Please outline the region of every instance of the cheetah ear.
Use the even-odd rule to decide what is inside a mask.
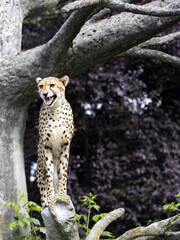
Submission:
[[[37,77],[36,79],[36,83],[39,84],[42,80],[42,78],[41,77]]]
[[[69,81],[69,77],[66,75],[61,78],[60,77],[60,81],[64,84],[63,85],[66,87]]]

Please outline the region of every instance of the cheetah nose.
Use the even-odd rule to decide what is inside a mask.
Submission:
[[[43,93],[44,97],[47,97],[48,93]]]

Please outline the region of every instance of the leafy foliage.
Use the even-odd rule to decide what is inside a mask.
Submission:
[[[173,202],[172,203],[163,205],[163,208],[166,212],[167,210],[172,211],[176,211],[180,212],[180,199],[177,203]],[[180,217],[180,214],[176,214],[178,215],[171,217],[169,221],[167,226],[170,226],[171,224],[172,223]],[[175,196],[178,198],[180,198],[180,192]]]
[[[78,227],[83,229],[85,232],[84,237],[88,235],[91,229],[90,228],[90,222],[93,221],[96,223],[100,219],[107,215],[108,214],[104,213],[93,215],[91,218],[92,209],[99,212],[100,208],[100,207],[95,201],[97,197],[97,195],[94,195],[91,193],[90,192],[88,196],[83,196],[80,201],[83,202],[82,206],[86,206],[87,210],[88,210],[87,215],[81,214],[76,214],[76,217],[78,224],[79,222]],[[106,238],[105,240],[110,240],[115,239],[113,234],[112,233],[108,231],[104,231],[102,234],[102,237],[109,237],[109,239]],[[84,240],[84,238],[81,238],[81,240]]]
[[[40,239],[37,235],[38,232],[44,233],[45,235],[45,228],[40,226],[42,225],[41,224],[39,220],[31,216],[33,211],[40,212],[42,209],[39,205],[34,202],[30,201],[27,201],[27,195],[24,193],[20,193],[20,197],[19,198],[22,203],[22,206],[19,205],[13,202],[9,202],[5,204],[6,207],[11,206],[12,206],[14,211],[15,211],[16,215],[15,217],[17,220],[12,222],[8,224],[8,228],[13,231],[14,230],[16,230],[20,228],[24,228],[28,226],[30,230],[29,231],[27,234],[28,235],[22,236],[18,239],[21,240],[35,240]]]

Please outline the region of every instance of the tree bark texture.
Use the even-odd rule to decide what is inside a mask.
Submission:
[[[71,201],[71,200],[67,202],[61,201],[56,202],[55,206],[54,207],[55,213],[55,217],[49,209],[49,207],[47,207],[43,210],[41,214],[45,225],[46,227],[46,234],[47,240],[64,240],[62,239],[71,240],[78,240],[80,239],[78,233],[76,221],[76,215],[74,207]]]
[[[0,174],[0,206],[2,222],[0,225],[0,235],[3,240],[16,240],[21,234],[17,232],[12,232],[7,229],[7,224],[14,220],[14,216],[10,208],[5,208],[4,204],[9,201],[18,202],[18,192],[26,192],[26,186],[23,155],[23,143],[26,115],[28,105],[36,96],[36,87],[35,78],[40,77],[55,76],[60,77],[66,74],[72,77],[77,75],[92,66],[105,60],[118,55],[150,39],[158,33],[178,22],[180,18],[180,16],[164,17],[156,17],[123,12],[109,18],[101,19],[93,22],[93,15],[96,14],[96,20],[98,15],[97,6],[92,5],[73,12],[64,24],[50,41],[36,48],[21,52],[21,44],[23,19],[27,16],[51,7],[57,4],[57,0],[1,0],[0,7],[0,95],[1,104],[0,111],[0,165],[1,169]],[[179,2],[176,0],[167,0],[161,1],[157,0],[148,4],[148,8],[155,7],[165,7],[172,3]],[[42,214],[50,218],[49,212],[46,210]],[[61,208],[58,204],[57,211]],[[121,2],[132,2],[127,0]]]
[[[17,108],[9,105],[1,99],[0,118],[0,163],[1,167],[0,176],[1,181],[0,188],[0,208],[2,212],[2,220],[0,224],[0,231],[3,238],[1,239],[15,239],[15,240],[19,238],[20,232],[16,231],[15,232],[9,231],[7,227],[9,223],[15,220],[13,216],[11,207],[4,207],[5,203],[11,201],[18,202],[18,196],[20,192],[27,192],[24,168],[23,153],[23,137],[25,126],[26,107],[21,107]]]

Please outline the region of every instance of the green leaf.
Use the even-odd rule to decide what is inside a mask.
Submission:
[[[98,215],[100,215],[100,218],[102,218],[106,216],[108,214],[106,213],[102,213]]]
[[[164,205],[163,206],[162,208],[165,210],[168,210],[170,205],[168,204]]]
[[[100,216],[98,215],[94,215],[92,218],[94,222],[97,222],[100,218]]]
[[[13,221],[15,222],[12,222],[8,224],[8,228],[11,230],[15,230],[13,229],[18,228],[18,221]]]
[[[25,239],[23,240],[31,240],[33,239],[29,236],[25,236]]]
[[[23,219],[23,222],[27,224],[29,227],[31,224],[31,219],[30,218],[27,218]]]
[[[76,220],[79,222],[82,217],[82,215],[76,214]]]
[[[31,210],[31,211],[35,211],[40,212],[42,211],[42,207],[41,207],[37,205],[37,206],[32,207]]]
[[[102,236],[110,237],[114,237],[113,233],[112,233],[108,231],[104,231],[102,234]]]
[[[77,226],[85,229],[88,230],[90,230],[86,225],[80,224]]]
[[[87,216],[86,215],[82,215],[82,218],[86,221],[87,220]]]
[[[30,201],[26,203],[28,206],[29,207],[27,211],[30,216],[30,212],[34,211],[41,212],[42,211],[42,207],[35,203],[36,202]]]
[[[180,211],[180,210],[179,210],[177,205],[175,205],[175,202],[172,202],[172,203],[164,205],[163,206],[164,211],[165,210],[176,211]]]
[[[13,202],[9,202],[4,205],[6,206],[10,206],[11,204],[16,214],[18,213],[20,209],[20,205],[17,204]]]
[[[20,197],[18,198],[21,200],[25,200],[23,201],[27,200],[27,193],[21,192],[19,193]]]
[[[180,198],[180,191],[176,196],[176,197]]]
[[[30,231],[29,233],[34,234],[41,229],[39,228],[41,227],[33,227]]]
[[[19,224],[18,225],[22,228],[24,228],[26,224],[24,221],[19,221]]]
[[[5,204],[6,207],[12,205],[13,203],[14,202],[9,202]]]
[[[45,234],[46,234],[46,228],[44,227],[42,227],[38,230],[41,232]]]
[[[14,210],[16,214],[18,213],[20,209],[20,205],[19,205],[15,203],[12,205]]]
[[[172,217],[168,222],[167,227],[169,226],[180,217],[180,214],[177,215]]]
[[[78,215],[80,214],[76,214],[76,220],[79,222],[82,217],[85,221],[87,220],[87,216],[82,214]]]
[[[31,219],[31,223],[32,222],[36,225],[40,226],[41,225],[39,220],[35,218],[29,218]]]
[[[100,206],[98,205],[93,205],[92,207],[98,211],[100,210]]]
[[[18,239],[21,240],[25,240],[25,237],[27,236],[22,236]]]
[[[29,237],[31,238],[29,239],[36,240],[35,236],[31,235]]]

